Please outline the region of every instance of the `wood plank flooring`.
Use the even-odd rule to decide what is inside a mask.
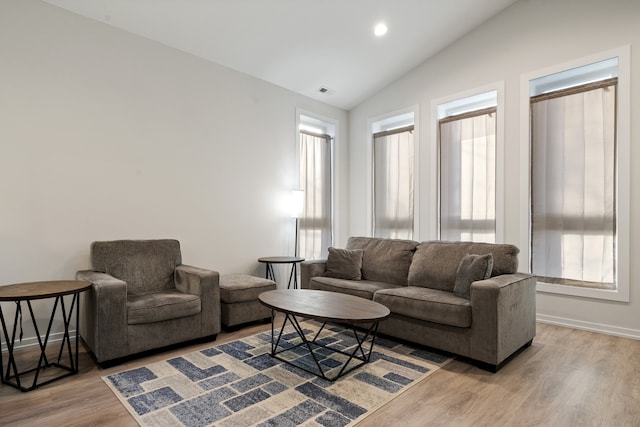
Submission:
[[[542,324],[538,324],[536,337],[532,345],[495,374],[483,371],[464,361],[455,360],[360,422],[358,427],[389,426],[629,426],[640,426],[640,341],[632,340]],[[104,370],[97,367],[81,346],[80,373],[23,394],[8,386],[0,384],[0,426],[134,426],[138,425],[103,382],[101,376],[132,368],[187,352],[209,347],[213,343],[203,343],[168,351]],[[234,332],[221,332],[215,345],[269,329],[269,324],[255,324]],[[21,357],[33,356],[33,351],[23,351]]]

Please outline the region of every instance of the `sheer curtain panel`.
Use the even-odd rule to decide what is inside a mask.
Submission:
[[[496,108],[490,108],[441,119],[440,123],[440,239],[445,240],[495,243],[496,233]]]
[[[605,81],[531,98],[531,156],[532,160],[531,195],[531,253],[532,271],[543,282],[610,289],[615,287],[616,185],[616,78]]]
[[[332,150],[332,138],[328,135],[318,135],[300,131],[300,182],[301,188],[304,192],[304,215],[300,220],[299,255],[307,259],[319,259],[328,257],[328,247],[332,245]]]
[[[373,134],[374,180],[374,236],[388,238],[412,239],[414,224],[414,155],[413,126]]]

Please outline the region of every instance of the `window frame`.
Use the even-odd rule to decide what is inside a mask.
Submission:
[[[616,263],[614,280],[617,289],[603,289],[538,282],[536,292],[573,296],[612,301],[629,302],[630,234],[630,102],[631,94],[630,90],[631,72],[630,68],[631,54],[630,45],[614,49],[531,72],[521,75],[520,84],[520,168],[521,172],[520,177],[520,209],[522,213],[520,225],[520,243],[521,255],[526,262],[520,265],[531,272],[531,214],[530,210],[531,196],[531,150],[530,97],[531,81],[553,74],[613,58],[618,56],[617,118],[616,126],[617,142],[617,172],[616,181],[617,185],[616,206],[617,220],[615,254]]]

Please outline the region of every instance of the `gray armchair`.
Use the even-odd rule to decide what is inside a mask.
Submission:
[[[91,243],[91,256],[92,270],[77,271],[76,279],[89,281],[93,284],[89,291],[83,293],[80,308],[80,335],[101,365],[112,365],[125,357],[146,351],[197,339],[215,340],[220,328],[220,306],[219,273],[182,264],[180,246],[178,240],[119,240]]]

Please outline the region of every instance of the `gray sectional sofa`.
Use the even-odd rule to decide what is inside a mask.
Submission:
[[[387,306],[391,312],[391,317],[380,323],[378,332],[476,360],[480,367],[495,372],[514,354],[531,343],[535,335],[535,301],[536,280],[534,276],[517,272],[519,249],[513,245],[464,242],[427,241],[422,243],[406,240],[351,237],[345,249],[330,248],[328,260],[312,260],[301,263],[301,287],[345,293],[371,299]]]

